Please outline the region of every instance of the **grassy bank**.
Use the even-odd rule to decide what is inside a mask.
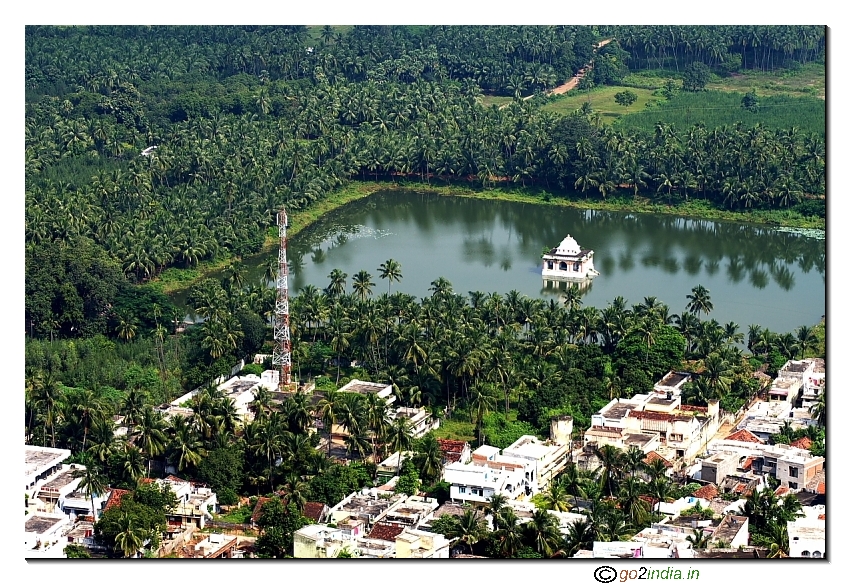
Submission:
[[[294,236],[325,214],[348,203],[368,196],[376,191],[393,187],[391,183],[352,183],[344,188],[313,204],[310,208],[290,214],[289,221],[288,236]],[[227,257],[212,261],[202,261],[195,267],[187,269],[172,267],[165,270],[154,280],[145,284],[167,294],[183,291],[212,274],[220,271],[235,261],[236,257]],[[279,245],[277,227],[272,227],[267,234],[261,250],[259,254],[269,253]]]
[[[511,186],[485,189],[462,185],[446,184],[423,184],[417,181],[394,183],[382,183],[385,189],[400,188],[452,196],[571,207],[571,208],[671,215],[699,219],[753,223],[770,226],[815,229],[825,229],[825,221],[817,217],[805,217],[793,211],[787,210],[771,210],[733,211],[717,209],[704,200],[694,199],[678,204],[667,204],[641,196],[613,197],[603,201],[598,199],[568,198],[548,192],[541,188]]]
[[[643,197],[630,197],[612,198],[602,201],[597,199],[567,198],[550,193],[543,188],[510,186],[484,189],[462,184],[449,184],[441,182],[423,183],[417,180],[402,180],[397,182],[352,182],[344,188],[315,203],[309,208],[292,213],[289,218],[288,236],[292,237],[328,213],[346,204],[366,197],[380,190],[403,189],[449,196],[550,205],[586,209],[671,215],[699,219],[743,222],[775,226],[816,229],[825,229],[825,221],[816,217],[804,217],[793,211],[783,210],[739,212],[716,209],[705,201],[693,199],[685,203],[669,205]],[[209,275],[219,271],[234,261],[233,256],[215,261],[206,261],[191,269],[168,268],[156,280],[145,285],[154,287],[165,293],[172,293],[185,290]],[[278,246],[277,227],[269,229],[261,253],[269,253]]]

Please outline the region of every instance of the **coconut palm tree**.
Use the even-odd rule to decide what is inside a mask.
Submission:
[[[686,297],[689,301],[686,307],[689,312],[695,314],[698,318],[701,313],[708,314],[713,310],[713,305],[711,301],[709,291],[700,284],[692,289],[692,293],[687,295]]]
[[[122,474],[126,482],[130,484],[136,484],[141,477],[145,474],[145,463],[144,456],[140,449],[125,441],[121,454],[122,466]]]
[[[645,454],[641,449],[635,446],[631,446],[628,450],[622,453],[622,459],[623,469],[629,472],[630,476],[633,477],[640,471],[645,469],[646,465],[644,462]]]
[[[600,540],[610,541],[616,541],[623,540],[632,535],[634,531],[630,528],[626,521],[626,518],[622,512],[618,510],[611,510],[605,514],[603,518],[596,528]]]
[[[328,293],[333,299],[345,294],[345,290],[347,274],[338,269],[334,269],[329,275],[330,283],[327,289]]]
[[[380,278],[388,280],[388,294],[391,294],[391,285],[393,281],[397,282],[402,279],[401,265],[395,259],[388,259],[387,261],[381,264],[378,268]]]
[[[482,444],[483,419],[486,415],[496,408],[497,398],[489,393],[484,389],[473,387],[470,402],[470,407],[473,413],[473,419],[478,432],[478,443]]]
[[[640,497],[644,492],[644,483],[638,479],[633,477],[628,477],[620,485],[618,496],[620,507],[625,515],[636,528],[639,528],[647,522],[649,517],[648,512],[649,511],[648,504]]]
[[[564,542],[563,553],[566,557],[572,557],[580,550],[588,550],[592,547],[595,537],[590,522],[585,519],[571,522],[568,527]]]
[[[423,437],[419,443],[418,465],[420,472],[420,476],[428,483],[435,481],[442,474],[443,460],[443,454],[435,437],[430,432]]]
[[[710,398],[717,399],[721,399],[728,394],[732,381],[732,370],[724,359],[718,353],[710,353],[704,360],[704,370],[701,375],[709,392]]]
[[[161,414],[154,411],[150,406],[145,409],[139,424],[135,427],[136,439],[136,444],[145,454],[147,458],[147,467],[146,476],[150,476],[150,467],[152,458],[164,452],[166,445],[166,424]]]
[[[557,511],[566,512],[570,510],[571,506],[567,501],[569,495],[562,482],[558,478],[550,481],[546,490],[543,494],[543,498],[547,509]]]
[[[522,546],[523,536],[524,532],[518,518],[511,507],[503,507],[494,518],[494,527],[496,527],[495,519],[498,515],[498,526],[492,536],[496,546],[497,551],[502,558],[512,558]]]
[[[372,295],[372,288],[375,284],[371,280],[371,274],[364,270],[361,270],[353,276],[352,284],[353,290],[360,301],[364,302],[369,295]]]
[[[817,338],[814,333],[813,329],[807,326],[802,326],[797,330],[797,334],[796,338],[801,357],[806,359],[806,354],[814,349],[817,345]]]
[[[767,525],[767,531],[766,535],[770,543],[768,550],[767,558],[784,558],[789,556],[790,550],[790,546],[787,528],[786,524],[775,522]]]
[[[507,505],[508,498],[502,494],[494,494],[490,499],[488,506],[484,509],[485,515],[492,516],[494,530],[498,530],[501,526],[501,512],[509,507]]]
[[[686,536],[686,540],[691,543],[693,549],[703,549],[707,548],[709,537],[704,534],[704,529],[700,528],[695,530],[694,534]]]
[[[602,465],[602,473],[600,482],[607,491],[609,497],[614,495],[616,479],[621,463],[621,453],[614,445],[606,444],[595,451],[595,455],[600,461]]]
[[[546,510],[538,509],[533,514],[531,520],[523,525],[527,536],[532,542],[537,551],[545,557],[549,557],[562,546],[563,541],[560,533],[557,519]]]
[[[397,476],[400,471],[400,467],[403,453],[411,448],[414,439],[410,421],[407,417],[398,416],[393,421],[389,429],[387,438],[387,443],[393,452],[398,452],[399,456],[396,472]]]
[[[85,390],[71,407],[72,412],[75,416],[78,424],[83,428],[83,439],[81,449],[85,452],[88,435],[91,430],[93,424],[106,416],[104,405],[97,397],[93,391]]]
[[[821,387],[821,391],[814,405],[812,406],[811,413],[820,427],[825,427],[826,423],[826,415],[825,392],[825,384]]]
[[[116,550],[121,552],[125,558],[131,557],[136,555],[142,547],[144,534],[142,530],[135,525],[130,515],[124,512],[119,521],[119,531],[115,538]]]
[[[96,523],[98,519],[94,502],[95,498],[100,496],[108,490],[108,485],[106,480],[98,468],[94,465],[94,461],[91,457],[86,455],[84,459],[86,465],[82,468],[77,470],[72,474],[74,478],[82,478],[78,487],[90,498],[92,506],[92,518]]]
[[[450,537],[456,539],[454,545],[463,545],[470,552],[475,544],[485,537],[487,533],[486,523],[477,510],[467,509],[457,520],[453,526]]]
[[[202,441],[193,427],[184,421],[177,421],[183,417],[174,417],[172,423],[171,442],[169,446],[171,453],[171,457],[172,461],[176,461],[178,470],[182,472],[186,468],[190,466],[194,467],[198,465],[206,454]]]
[[[345,394],[340,392],[334,387],[325,393],[325,396],[316,404],[316,412],[320,417],[327,431],[328,437],[328,454],[330,456],[333,426],[337,423],[337,416],[340,406],[340,400],[339,396]]]

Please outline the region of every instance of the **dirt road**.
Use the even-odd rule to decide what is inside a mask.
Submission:
[[[565,83],[547,92],[547,94],[553,95],[563,94],[575,88],[583,77],[588,68],[592,67],[592,61],[579,71],[575,76]],[[611,42],[612,39],[607,39],[602,41],[596,46],[596,50]],[[526,100],[530,99],[534,95],[530,95],[522,99]]]

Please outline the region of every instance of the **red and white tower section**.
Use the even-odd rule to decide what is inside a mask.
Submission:
[[[287,244],[286,230],[288,223],[288,219],[285,209],[280,209],[277,218],[280,239],[278,275],[276,285],[277,292],[274,316],[274,348],[272,360],[272,365],[279,368],[279,382],[278,387],[280,391],[291,390],[291,349],[288,286],[288,267],[286,250]]]

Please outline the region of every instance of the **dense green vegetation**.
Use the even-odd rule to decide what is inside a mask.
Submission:
[[[26,36],[27,96],[26,121],[26,231],[28,279],[39,280],[51,268],[38,258],[55,253],[54,246],[80,246],[85,238],[107,253],[131,281],[148,281],[170,268],[192,268],[204,261],[244,256],[259,250],[277,209],[284,204],[295,215],[353,179],[374,180],[406,176],[423,182],[469,180],[486,187],[495,183],[544,186],[560,196],[605,198],[632,194],[675,202],[697,197],[725,209],[787,209],[824,193],[824,144],[821,134],[808,131],[816,121],[773,129],[758,123],[762,114],[740,109],[740,124],[655,122],[652,132],[596,126],[591,111],[565,116],[542,111],[534,99],[486,109],[478,99],[484,91],[513,93],[550,88],[593,59],[597,83],[616,83],[625,73],[626,52],[615,40],[594,53],[598,36],[592,27],[354,27],[344,34],[323,30],[318,46],[309,46],[304,27],[28,27]],[[29,333],[47,338],[53,330],[65,337],[103,332],[102,326],[76,326],[59,299],[52,301],[55,318],[28,296],[26,322]],[[759,112],[772,107],[765,97]]]
[[[748,127],[759,126],[776,132],[795,126],[807,134],[825,136],[825,101],[814,97],[797,97],[783,96],[759,97],[757,109],[751,111],[741,106],[746,95],[716,91],[700,92],[681,92],[669,100],[659,100],[654,106],[627,116],[621,116],[616,123],[618,128],[641,129],[648,132],[654,131],[657,123],[662,122],[679,127],[687,127],[699,122],[709,127],[733,126],[739,122]]]
[[[823,353],[823,340],[808,327],[780,335],[750,324],[745,357],[739,324],[715,322],[708,290],[696,287],[683,314],[673,314],[653,297],[629,308],[621,297],[602,310],[583,306],[575,289],[566,294],[566,304],[478,291],[462,297],[441,277],[421,300],[391,290],[403,267],[389,259],[379,270],[388,290],[378,295],[368,272],[331,274],[325,291],[310,286],[291,301],[293,371],[299,379],[314,378],[321,401],[315,406],[301,393],[280,401],[258,390],[251,421],[240,420],[231,401],[211,386],[242,358],[269,351],[275,265],[261,282],[246,282],[241,257],[259,251],[280,207],[285,205],[299,227],[352,192],[349,185],[401,179],[429,184],[546,188],[550,198],[666,203],[708,212],[734,211],[825,216],[825,150],[821,107],[808,100],[761,96],[756,104],[701,91],[713,75],[753,69],[770,71],[824,59],[824,32],[814,27],[268,27],[26,27],[26,442],[72,449],[74,460],[86,464],[85,490],[93,496],[108,485],[132,490],[95,525],[98,538],[117,556],[133,556],[161,534],[170,500],[140,479],[172,468],[179,476],[211,483],[225,502],[247,495],[274,494],[260,521],[259,554],[278,558],[288,553],[308,499],[333,504],[375,479],[375,461],[399,450],[414,450],[413,461],[399,468],[402,489],[445,497],[439,449],[433,435],[414,441],[404,419],[390,423],[382,400],[335,390],[351,377],[392,383],[401,404],[429,406],[448,428],[481,443],[508,444],[520,433],[546,434],[551,415],[570,414],[581,429],[608,399],[645,391],[670,367],[694,371],[685,401],[699,406],[717,398],[724,410],[735,411],[755,393],[751,372],[761,364],[773,372],[782,359]],[[602,448],[600,475],[566,475],[544,498],[552,509],[590,500],[588,519],[563,538],[544,512],[522,529],[510,515],[494,507],[496,535],[482,534],[480,517],[471,513],[442,525],[463,547],[493,556],[570,556],[595,538],[614,541],[648,522],[652,511],[640,495],[668,500],[675,484],[636,476],[647,468]],[[631,68],[681,69],[681,86],[696,95],[675,95],[665,83],[665,103],[606,127],[589,107],[561,114],[545,110],[546,97],[520,98],[552,88],[592,63],[580,87],[612,86],[614,103]],[[178,334],[179,314],[165,295],[141,282],[194,280],[205,261],[227,265],[220,276],[193,284],[188,302],[205,321]],[[155,407],[197,387],[192,416],[165,419]],[[310,433],[313,415],[347,430],[346,441],[317,449],[324,432]],[[486,94],[511,98],[504,106],[482,104]],[[327,455],[335,447],[351,462],[340,466]],[[703,115],[723,99],[726,117]],[[773,520],[769,503],[750,514]],[[703,113],[678,118],[677,106]],[[127,436],[115,436],[115,414]],[[772,116],[771,110],[793,111],[793,117]]]

